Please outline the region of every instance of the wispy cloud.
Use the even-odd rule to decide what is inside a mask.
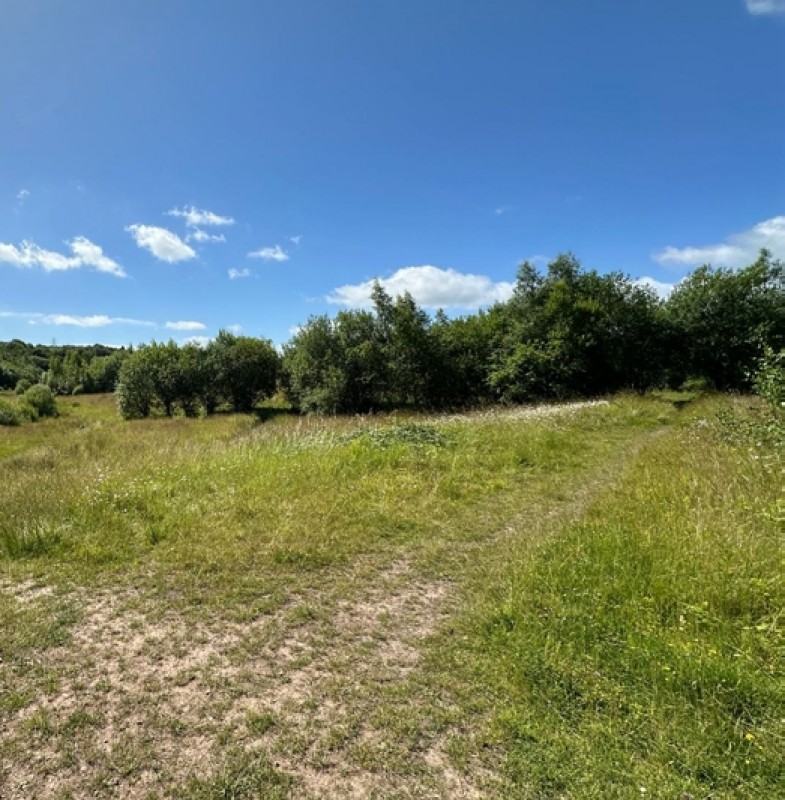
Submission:
[[[785,216],[778,216],[762,222],[745,231],[728,236],[725,241],[715,244],[678,248],[669,246],[653,254],[653,259],[662,264],[673,264],[693,266],[709,263],[719,266],[732,267],[743,267],[755,261],[761,248],[767,248],[776,258],[785,259]]]
[[[205,243],[223,243],[227,241],[223,234],[211,234],[198,228],[186,236],[186,241],[195,241],[200,244]]]
[[[252,258],[259,258],[264,260],[268,260],[282,262],[289,260],[289,256],[278,244],[273,247],[267,247],[248,253],[248,256]]]
[[[22,188],[17,194],[15,198],[21,202],[31,195],[30,194],[29,190]]]
[[[645,276],[634,281],[634,284],[641,287],[652,289],[659,298],[663,299],[667,299],[674,289],[676,284],[659,281],[653,278]]]
[[[289,237],[289,241],[296,245],[298,247],[302,239],[302,235],[295,235],[297,236],[293,236]]]
[[[785,0],[745,0],[747,9],[752,15],[757,15],[785,14]]]
[[[205,330],[207,326],[204,323],[196,321],[166,321],[164,327],[171,330],[182,331],[188,331]]]
[[[236,335],[238,335],[242,332],[243,328],[240,324],[231,324],[227,326],[227,330]]]
[[[46,315],[41,318],[41,322],[46,324],[72,326],[83,328],[96,328],[105,327],[111,325],[135,325],[149,327],[155,327],[154,323],[137,319],[121,317],[112,317],[105,315],[80,316],[61,314],[56,314],[52,315]]]
[[[33,325],[40,324],[60,326],[72,326],[82,328],[100,328],[115,325],[126,325],[150,327],[156,327],[155,323],[149,321],[123,317],[113,317],[106,315],[91,315],[85,316],[66,314],[46,314],[38,312],[13,312],[5,311],[0,313],[0,318],[16,318],[25,320]]]
[[[191,259],[196,257],[196,252],[176,234],[164,228],[153,226],[135,224],[126,227],[127,232],[131,233],[137,245],[149,251],[158,259],[170,263],[174,263]]]
[[[193,206],[187,206],[181,209],[175,208],[167,212],[167,215],[184,219],[188,227],[230,226],[235,224],[235,220],[231,217],[219,215],[211,211],[204,209],[198,209]]]
[[[89,268],[120,277],[127,277],[121,266],[104,254],[102,248],[84,237],[80,236],[66,243],[72,254],[68,255],[43,249],[33,242],[24,240],[19,247],[12,244],[0,243],[0,263],[6,263],[19,268],[32,268],[39,267],[47,272],[60,271],[83,268]]]
[[[510,282],[495,282],[487,276],[464,273],[451,269],[445,269],[430,265],[404,267],[398,270],[388,278],[379,281],[389,294],[396,296],[408,291],[419,305],[428,308],[452,308],[473,309],[509,299],[513,292],[514,284]],[[329,303],[359,308],[371,306],[372,280],[357,284],[341,286],[332,291],[326,298]]]
[[[506,213],[511,210],[511,207],[507,206],[502,206],[494,209],[494,214],[500,216],[505,214]]]
[[[228,271],[228,275],[230,279],[234,280],[235,279],[246,278],[251,276],[251,271],[247,268],[240,269],[230,268]]]

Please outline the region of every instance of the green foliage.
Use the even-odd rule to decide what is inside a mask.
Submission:
[[[785,348],[775,352],[773,348],[766,346],[758,364],[758,368],[753,378],[753,386],[757,394],[763,398],[776,413],[785,415]]]
[[[118,381],[115,391],[119,414],[126,420],[143,418],[149,416],[154,402],[154,388],[145,364],[145,358],[142,347],[126,358],[119,371]]]
[[[190,343],[180,348],[175,342],[146,344],[125,357],[119,370],[116,394],[120,414],[126,419],[144,418],[156,410],[170,418],[178,408],[188,417],[197,416],[201,409],[205,414],[212,414],[222,400],[236,411],[250,412],[259,400],[271,395],[275,391],[278,362],[278,354],[268,341],[236,336],[221,330],[217,339],[205,348]]]
[[[683,381],[680,387],[680,391],[692,393],[697,395],[704,394],[713,390],[714,388],[710,380],[704,377],[690,377]]]
[[[762,343],[778,351],[785,346],[785,287],[782,264],[772,258],[764,249],[755,263],[742,270],[720,269],[704,266],[697,269],[677,286],[666,305],[667,317],[674,335],[668,357],[676,373],[680,369],[687,374],[704,377],[721,390],[750,388],[750,374],[754,371]]]
[[[18,411],[14,406],[2,399],[0,399],[0,426],[18,426],[20,423],[20,416]]]
[[[284,349],[283,365],[284,385],[290,399],[305,413],[323,413],[368,412],[382,405],[384,388],[387,378],[387,364],[382,344],[379,340],[375,318],[370,313],[362,311],[341,311],[333,322],[325,316],[311,318],[295,335],[292,340]]]
[[[573,255],[561,255],[551,263],[545,276],[539,275],[530,264],[524,263],[519,270],[513,297],[504,310],[504,333],[488,380],[501,399],[517,402],[545,397],[560,398],[577,395],[594,395],[623,388],[642,390],[656,383],[662,374],[663,329],[658,301],[649,291],[636,285],[627,277],[619,273],[600,275],[594,271],[584,272]]]
[[[34,422],[38,420],[40,415],[37,408],[35,406],[23,399],[17,406],[18,413],[21,418],[31,422]]]
[[[113,391],[119,365],[127,351],[100,345],[79,346],[35,345],[25,343],[19,340],[0,342],[0,389],[15,387],[19,381],[27,381],[31,385],[42,381],[57,394],[71,394],[74,387],[81,384],[88,393]]]
[[[35,409],[38,417],[54,417],[58,415],[57,407],[54,395],[51,389],[47,386],[43,384],[37,384],[30,387],[23,395],[25,404]]]
[[[271,395],[275,392],[279,363],[279,357],[271,341],[242,336],[236,336],[223,329],[208,347],[210,362],[215,372],[215,384],[219,395],[231,404],[233,410],[239,412],[250,412],[260,400]]]
[[[108,355],[95,357],[89,363],[84,376],[83,383],[86,393],[106,393],[114,391],[118,379],[121,366],[128,354],[127,350],[118,350]]]
[[[33,385],[29,379],[25,378],[21,378],[17,383],[15,389],[15,393],[18,395],[22,395]]]

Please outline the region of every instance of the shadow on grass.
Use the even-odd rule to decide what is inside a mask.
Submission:
[[[258,407],[253,410],[253,413],[259,422],[263,424],[278,417],[285,416],[283,417],[299,416],[299,412],[292,408],[278,407]]]

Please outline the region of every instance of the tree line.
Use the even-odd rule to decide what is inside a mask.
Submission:
[[[372,308],[311,317],[278,352],[270,341],[223,332],[205,347],[154,342],[140,347],[95,354],[90,358],[73,348],[51,359],[43,381],[56,391],[105,391],[116,387],[120,412],[129,419],[154,413],[210,414],[220,408],[246,412],[278,390],[283,392],[295,408],[304,413],[359,413],[396,408],[454,408],[501,402],[520,402],[596,395],[629,388],[638,391],[699,381],[720,390],[748,390],[757,360],[765,349],[780,353],[785,345],[785,288],[782,263],[763,250],[758,260],[741,270],[701,266],[682,281],[665,301],[624,274],[586,271],[572,254],[557,256],[542,273],[527,261],[519,267],[511,299],[476,313],[452,319],[440,311],[431,317],[407,294],[392,298],[378,282],[372,292]],[[0,379],[8,385],[8,361],[0,344]]]

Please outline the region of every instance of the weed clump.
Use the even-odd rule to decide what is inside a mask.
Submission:
[[[433,424],[419,423],[403,423],[403,424],[367,429],[360,429],[346,433],[345,441],[360,440],[366,442],[375,447],[383,449],[400,445],[408,445],[416,449],[448,446],[450,440],[446,432]]]

